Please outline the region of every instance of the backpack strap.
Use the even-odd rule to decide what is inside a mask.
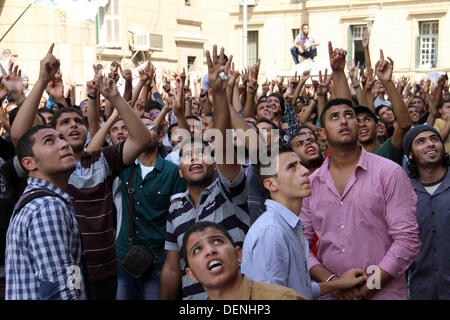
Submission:
[[[12,216],[14,216],[23,209],[24,206],[33,200],[37,198],[47,196],[60,198],[61,199],[67,204],[67,200],[65,198],[58,194],[48,189],[43,188],[41,189],[34,189],[27,192],[23,194],[22,195],[16,204]]]

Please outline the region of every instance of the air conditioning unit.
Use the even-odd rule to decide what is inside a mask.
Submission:
[[[247,0],[247,6],[256,6],[257,4],[257,0]],[[241,0],[240,5],[243,6],[244,2],[245,1]]]
[[[146,51],[150,50],[155,51],[163,51],[163,36],[162,34],[150,33],[136,33],[138,34],[134,34],[134,49],[137,51]]]

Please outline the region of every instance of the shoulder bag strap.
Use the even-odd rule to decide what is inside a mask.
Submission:
[[[134,192],[134,180],[135,168],[134,163],[131,168],[130,176],[129,180],[128,189],[128,195],[129,201],[128,208],[129,228],[128,235],[129,245],[131,246],[133,235],[133,221],[134,201],[134,196],[133,198]]]

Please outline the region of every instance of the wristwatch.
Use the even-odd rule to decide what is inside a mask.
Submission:
[[[89,93],[87,96],[91,99],[94,100],[98,97],[94,94]]]

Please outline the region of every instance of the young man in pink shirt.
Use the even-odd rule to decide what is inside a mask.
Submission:
[[[421,244],[418,235],[418,227],[415,213],[417,197],[403,169],[398,165],[391,161],[367,152],[358,143],[358,126],[351,100],[345,99],[333,99],[325,107],[320,118],[320,133],[322,138],[327,140],[330,154],[321,167],[310,176],[312,195],[304,200],[300,216],[305,226],[304,234],[312,247],[315,232],[319,239],[317,256],[309,252],[308,266],[312,279],[318,282],[332,281],[342,275],[344,271],[353,268],[362,268],[369,274],[376,270],[364,285],[345,290],[335,291],[332,295],[338,299],[407,299],[407,289],[405,272],[419,252]]]

